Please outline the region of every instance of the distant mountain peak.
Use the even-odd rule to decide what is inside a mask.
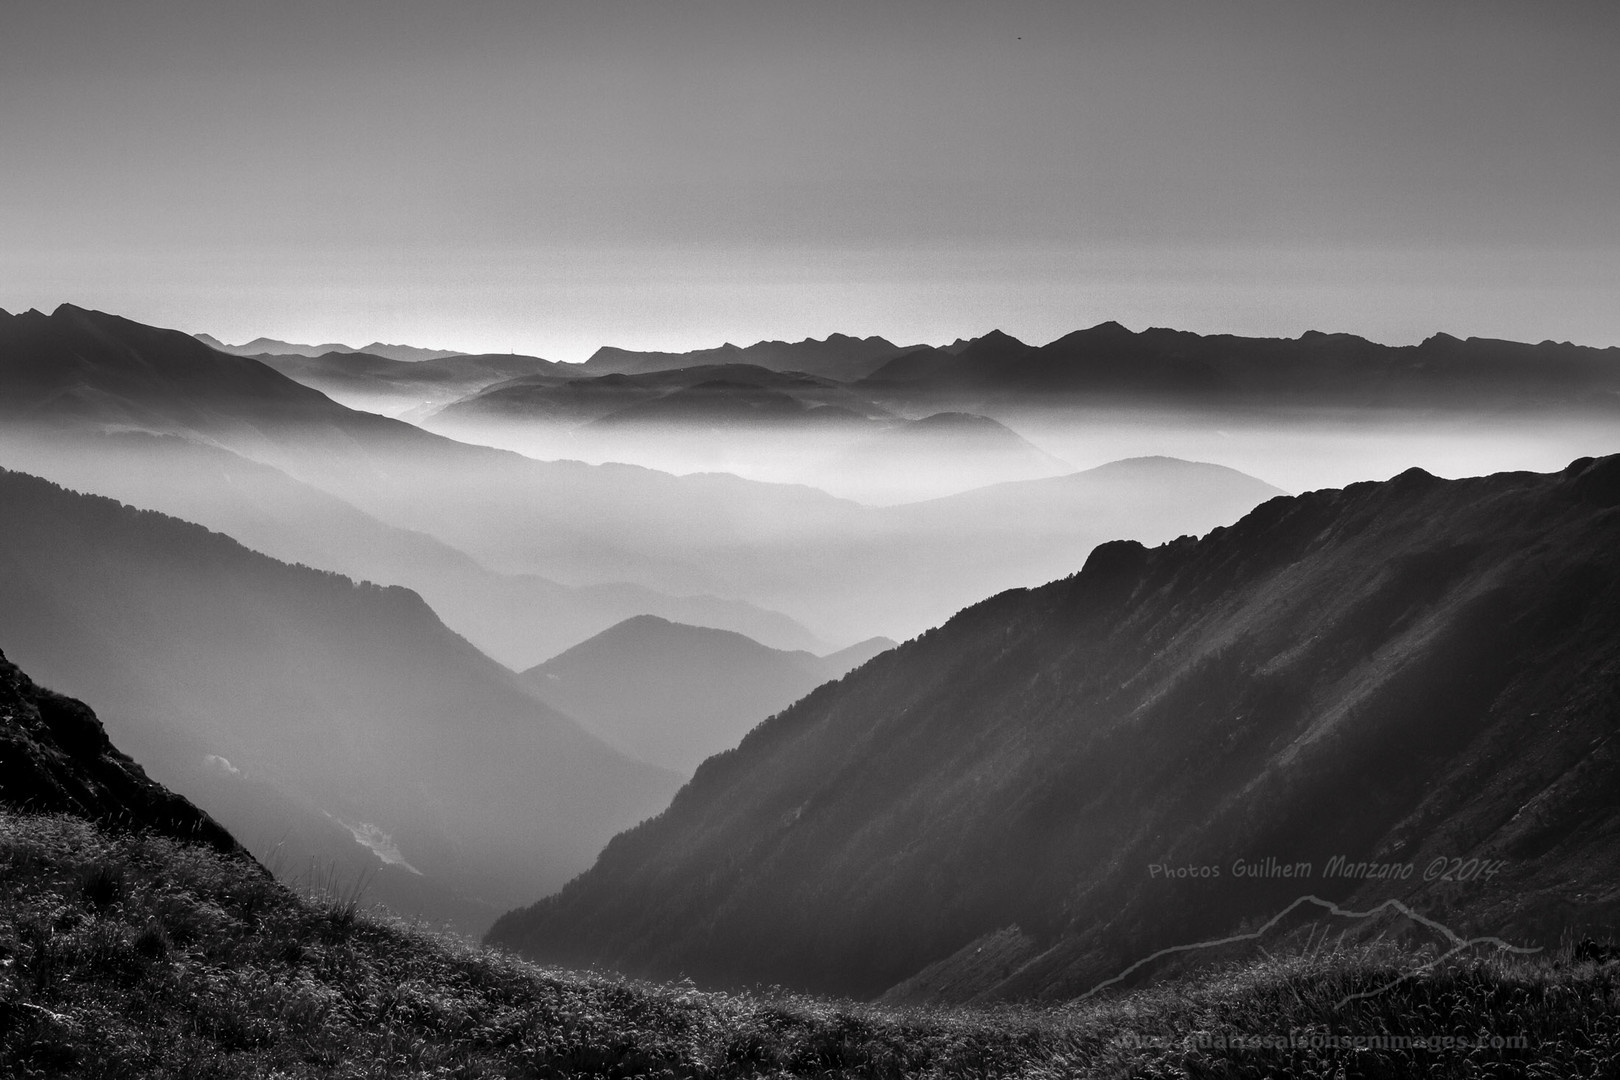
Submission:
[[[995,344],[1012,343],[1022,345],[1026,343],[998,328],[993,329],[976,340],[977,344]]]
[[[912,422],[907,426],[913,430],[927,429],[942,430],[1010,430],[993,418],[974,413],[959,411],[944,411],[931,414]]]
[[[1034,347],[999,329],[994,329],[968,343],[956,353],[966,359],[981,359],[990,358],[998,361],[1004,358],[1019,357],[1036,351]]]

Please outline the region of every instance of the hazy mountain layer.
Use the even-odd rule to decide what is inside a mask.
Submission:
[[[908,988],[958,997],[1066,997],[1084,992],[1159,950],[1252,930],[1309,895],[1365,910],[1394,897],[1461,934],[1553,945],[1565,931],[1612,933],[1620,906],[1612,885],[1620,865],[1614,687],[1620,680],[1620,457],[1578,461],[1560,475],[1512,474],[1445,482],[1414,469],[1390,481],[1270,500],[1231,527],[1149,549],[1128,541],[1100,546],[1075,577],[994,597],[800,701],[703,766],[662,816],[614,839],[592,869],[555,896],[503,917],[489,939],[555,961],[730,984],[776,983],[870,996],[924,971]],[[1409,921],[1331,919],[1312,905],[1281,928],[1307,934],[1373,931],[1444,940]]]
[[[1230,470],[1213,484],[1208,469],[1194,468],[1181,480],[1168,468],[1118,516],[1107,505],[1077,503],[1064,532],[1043,535],[1036,546],[1007,539],[1003,521],[981,521],[972,507],[955,519],[935,506],[919,517],[908,508],[876,511],[805,486],[759,483],[719,474],[676,476],[643,467],[541,461],[448,440],[401,422],[346,408],[250,359],[225,356],[184,335],[66,306],[50,316],[28,313],[0,321],[0,411],[45,430],[136,430],[172,434],[225,447],[338,497],[388,525],[428,534],[501,574],[534,575],[572,586],[632,584],[670,595],[711,595],[784,612],[830,643],[909,636],[982,596],[1010,585],[1034,584],[1029,566],[1078,566],[1092,545],[1113,535],[1155,541],[1228,523],[1274,490]],[[957,462],[919,462],[917,467],[951,471]]]
[[[743,633],[782,649],[816,648],[816,636],[789,618],[745,603],[708,596],[672,597],[638,585],[612,584],[572,587],[535,575],[497,574],[429,534],[387,525],[346,502],[275,469],[220,448],[175,437],[130,433],[118,435],[45,434],[13,428],[0,432],[0,465],[40,476],[79,491],[103,495],[204,525],[275,558],[335,571],[355,579],[402,585],[421,593],[446,624],[498,661],[516,670],[533,665],[629,617],[645,613]]]
[[[1072,466],[1040,449],[995,419],[970,413],[941,412],[913,420],[896,422],[840,451],[824,467],[838,478],[838,490],[858,497],[886,503],[909,502],[1002,483],[1074,473]]]
[[[0,638],[7,653],[50,685],[97,703],[115,741],[171,786],[214,813],[258,854],[296,865],[308,856],[376,870],[376,895],[403,910],[478,927],[507,899],[554,887],[587,865],[607,836],[661,809],[677,782],[672,774],[629,760],[529,694],[512,675],[445,628],[416,594],[278,562],[197,526],[10,472],[0,474],[0,500],[7,526],[0,538]]]
[[[698,365],[638,374],[562,374],[551,371],[517,377],[491,385],[423,418],[438,430],[451,423],[520,418],[576,425],[615,416],[622,421],[654,423],[680,421],[722,424],[765,420],[748,407],[750,401],[770,400],[790,415],[827,405],[863,417],[884,417],[890,414],[831,379],[794,372],[779,372],[760,366],[738,362]]]
[[[838,678],[895,643],[880,637],[825,657],[772,649],[735,632],[676,624],[650,615],[628,619],[522,674],[539,695],[612,744],[645,761],[689,774],[704,758],[731,747],[751,728],[824,682]]]
[[[0,653],[0,807],[37,813],[68,813],[124,829],[151,831],[193,842],[204,843],[224,853],[246,854],[230,834],[206,813],[148,778],[138,764],[111,744],[95,713],[82,703],[40,687]]]
[[[565,365],[535,357],[504,354],[471,355],[454,353],[412,361],[360,352],[331,352],[315,356],[262,354],[254,357],[290,378],[318,390],[346,406],[393,416],[414,410],[433,409],[499,382],[543,371],[553,378],[564,379],[579,366]]]
[[[406,423],[347,408],[251,359],[226,356],[182,334],[64,305],[49,317],[34,311],[0,319],[0,413],[14,423],[13,433],[134,430],[172,435],[222,446],[337,496],[389,524],[430,534],[499,571],[535,574],[571,584],[616,587],[625,582],[679,595],[740,592],[724,575],[711,573],[715,538],[821,531],[829,516],[846,516],[851,507],[818,492],[716,476],[679,478],[638,467],[539,462],[435,436]]]

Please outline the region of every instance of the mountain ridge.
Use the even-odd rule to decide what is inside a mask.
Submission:
[[[466,355],[462,351],[425,348],[403,344],[391,344],[375,341],[361,347],[354,347],[339,343],[328,343],[317,345],[293,343],[262,336],[238,345],[230,345],[207,333],[193,333],[193,337],[219,351],[241,356],[256,357],[269,355],[282,357],[293,356],[316,358],[326,354],[366,354],[400,362],[422,362]]]
[[[884,398],[907,397],[976,403],[1075,398],[1226,406],[1256,403],[1459,409],[1499,404],[1612,408],[1620,386],[1620,347],[1597,348],[1545,341],[1536,344],[1436,334],[1413,346],[1385,346],[1354,335],[1308,331],[1297,338],[1257,338],[1156,328],[1133,332],[1115,322],[1105,322],[1035,347],[997,331],[938,350],[925,346],[905,351],[851,386]]]
[[[1620,816],[1606,798],[1620,772],[1604,687],[1620,676],[1620,457],[1578,460],[1562,472],[1442,481],[1414,468],[1387,481],[1272,498],[1232,525],[1149,549],[1130,540],[1099,545],[1073,577],[989,598],[801,700],[702,766],[661,816],[613,839],[591,870],[554,895],[501,917],[487,939],[552,962],[605,965],[636,976],[682,973],[708,985],[770,984],[873,997],[931,967],[999,941],[1004,961],[937,992],[978,1000],[1073,997],[1158,950],[1251,927],[1311,889],[1366,908],[1393,896],[1466,932],[1536,944],[1616,925],[1620,898],[1605,882],[1620,865]],[[1485,860],[1503,871],[1485,883],[1321,877],[1332,856],[1424,867]],[[1312,864],[1313,882],[1233,876],[1234,860],[1273,858]],[[1223,874],[1153,878],[1153,866],[1220,866]]]
[[[770,340],[739,347],[728,342],[718,347],[684,352],[644,352],[603,345],[582,364],[591,374],[604,373],[635,374],[716,363],[748,363],[783,372],[796,371],[846,380],[860,377],[906,349],[878,336],[861,338],[835,333],[823,339],[807,338],[797,342]]]

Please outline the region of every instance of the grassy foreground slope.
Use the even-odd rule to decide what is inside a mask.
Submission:
[[[372,915],[347,897],[303,898],[241,860],[150,834],[106,832],[81,819],[0,812],[0,1076],[432,1076],[461,1077],[1000,1076],[1603,1077],[1620,1065],[1620,966],[1597,950],[1565,950],[1555,962],[1475,959],[1421,973],[1378,951],[1326,952],[1228,969],[1133,995],[1063,1007],[993,1010],[876,1008],[781,994],[720,994],[547,970]],[[1375,990],[1404,974],[1413,976],[1381,994],[1335,1009],[1346,993]],[[1391,1047],[1371,1037],[1425,1040]]]

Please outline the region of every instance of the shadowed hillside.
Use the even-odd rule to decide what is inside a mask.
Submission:
[[[0,637],[8,654],[49,685],[96,703],[115,741],[162,780],[213,812],[261,857],[280,846],[280,859],[294,865],[310,858],[376,874],[376,893],[399,908],[476,927],[532,890],[554,887],[585,866],[609,836],[663,807],[676,776],[625,758],[529,694],[512,675],[445,628],[418,595],[270,559],[206,529],[98,497],[78,495],[25,475],[0,471]]]
[[[1352,1063],[1360,1073],[1477,1078],[1515,1067],[1533,1074],[1603,1076],[1617,1061],[1612,951],[1592,941],[1560,950],[1549,960],[1488,960],[1423,977],[1394,949],[1340,948],[1228,967],[1164,990],[1040,1011],[872,1007],[783,993],[725,995],[537,968],[368,910],[355,886],[310,874],[289,889],[246,858],[228,834],[189,803],[152,782],[108,741],[88,707],[42,689],[0,657],[0,1073],[22,1076],[510,1076],[699,1077],[802,1076],[1106,1076],[1260,1068],[1306,1077],[1335,1077]]]
[[[1612,928],[1620,907],[1611,884],[1620,862],[1614,686],[1620,685],[1620,457],[1579,460],[1563,472],[1442,481],[1415,469],[1392,480],[1269,500],[1233,526],[1150,549],[1126,541],[1099,546],[1073,578],[993,597],[804,699],[704,765],[662,816],[614,839],[592,869],[554,896],[502,917],[489,939],[550,960],[735,985],[764,982],[873,996],[931,966],[950,997],[1076,996],[1160,950],[1259,926],[1307,893],[1365,910],[1395,898],[1463,933],[1540,946],[1583,928]],[[1357,929],[1443,945],[1446,941],[1389,908]],[[1383,865],[1414,867],[1401,877],[1354,870]],[[1000,962],[973,968],[974,952],[994,948]],[[1277,933],[1321,931],[1298,918]]]
[[[0,807],[36,813],[64,813],[126,829],[143,830],[209,846],[221,852],[245,856],[245,852],[222,826],[184,799],[147,778],[139,765],[111,744],[97,715],[81,702],[41,688],[0,653]]]

